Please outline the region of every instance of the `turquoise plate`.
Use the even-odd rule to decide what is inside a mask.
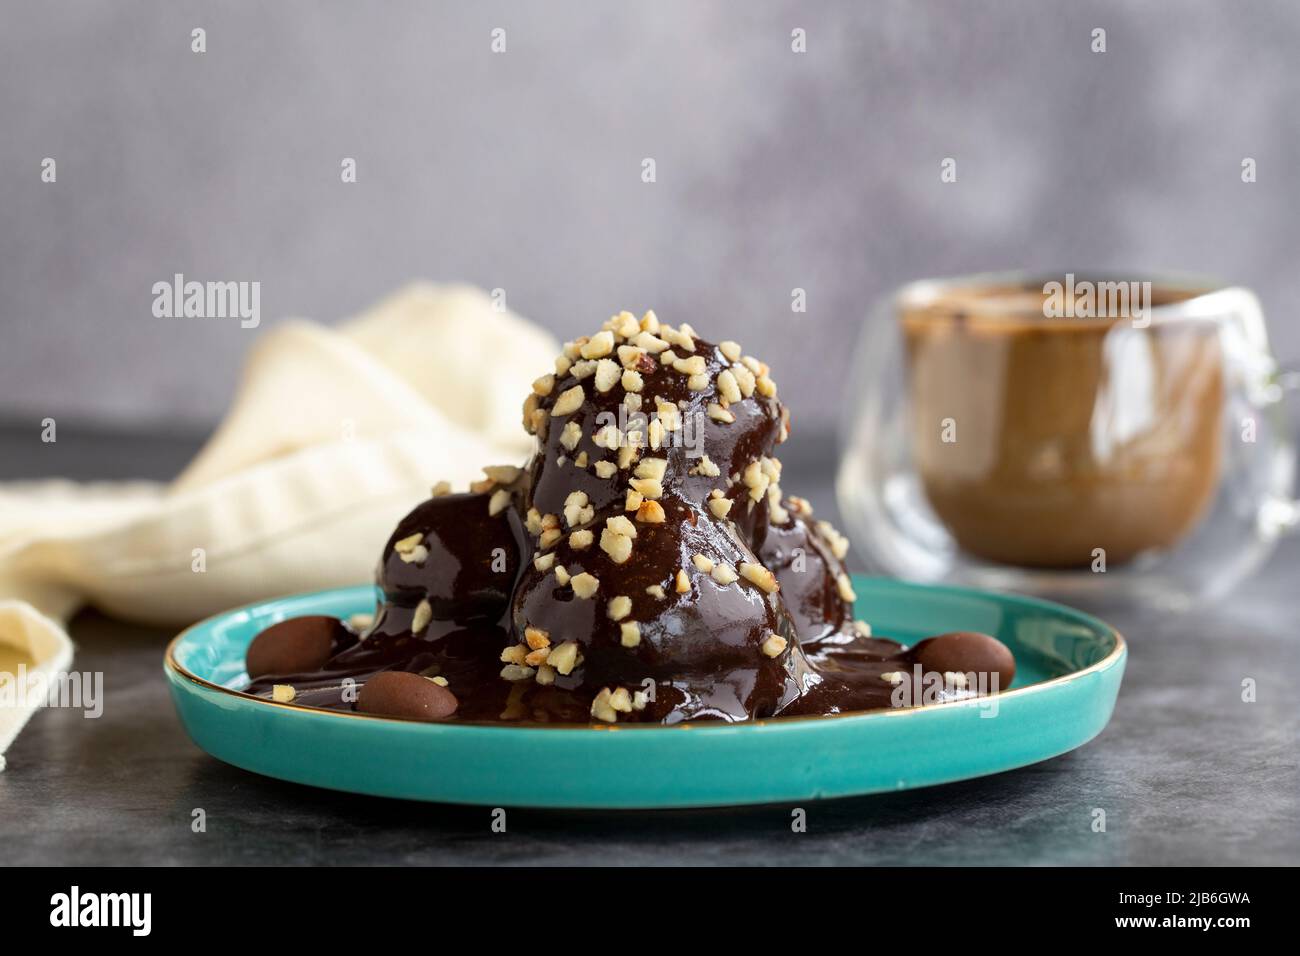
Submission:
[[[591,808],[671,808],[800,801],[919,787],[996,773],[1047,759],[1082,745],[1103,730],[1112,713],[1128,653],[1121,635],[1102,621],[1063,606],[1024,597],[856,577],[857,612],[877,633],[910,643],[924,636],[958,629],[993,633],[1011,648],[1018,664],[1014,686],[994,699],[947,703],[912,709],[875,710],[826,718],[781,718],[736,725],[635,726],[438,724],[323,711],[242,695],[244,649],[259,631],[278,620],[308,614],[346,616],[373,610],[375,590],[367,585],[271,600],[218,615],[183,631],[169,646],[164,665],[179,716],[193,741],[216,758],[256,773],[324,788],[399,798],[496,806]]]

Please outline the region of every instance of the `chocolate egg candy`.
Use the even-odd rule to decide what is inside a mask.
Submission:
[[[326,663],[332,654],[336,639],[346,633],[341,622],[334,617],[314,615],[285,620],[265,629],[254,638],[246,653],[246,670],[250,678],[271,674],[296,674],[318,670]]]
[[[1009,688],[1015,673],[1015,661],[1009,649],[994,637],[983,633],[962,631],[943,634],[920,641],[912,650],[914,658],[926,672],[949,672],[997,675],[997,690]]]
[[[413,673],[398,671],[384,671],[366,681],[357,695],[356,710],[371,714],[429,721],[441,720],[453,714],[459,705],[457,699],[451,691],[429,679]]]

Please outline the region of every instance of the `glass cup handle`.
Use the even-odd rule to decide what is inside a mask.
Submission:
[[[1289,365],[1280,368],[1274,377],[1275,393],[1275,401],[1280,404],[1286,402],[1289,396],[1294,402],[1294,396],[1300,392],[1300,367]],[[1300,498],[1293,497],[1278,500],[1278,519],[1280,528],[1287,533],[1293,534],[1300,531]],[[1296,440],[1293,434],[1284,436],[1294,450]],[[1292,456],[1293,469],[1295,460],[1293,451]]]

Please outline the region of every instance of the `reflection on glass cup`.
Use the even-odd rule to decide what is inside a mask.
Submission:
[[[1297,505],[1290,499],[1295,453],[1284,418],[1284,392],[1294,381],[1277,370],[1256,298],[1246,290],[1186,279],[1056,276],[984,276],[914,283],[893,296],[865,331],[855,367],[838,489],[845,519],[867,555],[887,573],[923,580],[943,579],[1067,596],[1148,600],[1168,606],[1224,591],[1264,558],[1280,531],[1297,525]]]

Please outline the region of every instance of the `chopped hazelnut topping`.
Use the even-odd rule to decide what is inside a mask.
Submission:
[[[581,451],[575,459],[575,465],[580,468],[586,468],[588,463],[588,453],[585,451]]]
[[[609,392],[620,380],[622,371],[617,363],[607,358],[603,358],[598,361],[594,381],[597,391],[601,393]]]
[[[658,501],[652,500],[645,500],[639,505],[636,515],[636,521],[644,523],[663,523],[666,519],[665,511]]]
[[[620,363],[625,369],[632,370],[636,370],[641,358],[646,354],[644,350],[630,345],[622,345],[618,347],[617,352]]]
[[[648,439],[648,443],[651,449],[657,450],[664,446],[664,428],[663,424],[660,420],[656,419],[650,422],[647,429]]]
[[[578,410],[582,405],[586,395],[580,383],[562,393],[556,401],[550,412],[551,417],[558,417],[570,414]]]
[[[725,563],[719,563],[715,565],[710,573],[711,578],[717,583],[724,586],[734,583],[738,580],[738,576],[735,570],[729,565]]]
[[[771,481],[770,475],[764,470],[760,461],[755,461],[748,464],[744,470],[742,477],[745,485],[749,490],[749,497],[757,503],[766,494],[767,488]]]
[[[660,354],[660,365],[667,366],[674,364],[678,359],[677,354],[670,349]]]
[[[771,571],[759,564],[751,562],[740,562],[739,571],[742,577],[759,587],[767,593],[773,593],[780,589],[774,574]]]
[[[763,642],[761,646],[762,653],[769,658],[777,658],[786,648],[788,643],[785,638],[772,632]]]
[[[296,690],[292,685],[284,684],[274,684],[272,690],[272,700],[276,702],[285,703],[292,702],[296,696]]]
[[[581,381],[586,379],[594,375],[596,370],[597,364],[596,360],[582,360],[575,363],[572,369],[572,374]]]
[[[657,333],[660,328],[660,323],[654,310],[647,310],[643,315],[639,323],[642,330],[653,334]]]
[[[525,641],[530,649],[534,650],[550,646],[549,632],[540,628],[532,627],[526,627],[524,633]]]
[[[644,709],[649,700],[648,693],[643,690],[638,690],[632,696],[632,706],[635,711],[640,711]]]
[[[543,529],[542,516],[535,507],[530,507],[525,518],[525,526],[528,533],[535,536],[541,533]]]
[[[621,377],[621,383],[625,391],[635,393],[641,392],[644,386],[644,380],[642,375],[637,371],[633,369],[627,369],[622,372]]]
[[[622,446],[624,437],[618,426],[611,424],[601,427],[593,436],[593,442],[599,447],[615,450]]]
[[[734,414],[717,403],[710,403],[707,408],[707,413],[709,418],[716,421],[729,424],[734,423],[735,419]]]
[[[715,496],[711,495],[707,502],[709,510],[714,516],[720,519],[725,519],[728,515],[733,504],[731,499],[724,497],[719,493]]]
[[[618,468],[627,470],[640,454],[637,446],[632,444],[626,444],[618,449]]]
[[[430,681],[443,687],[447,687],[449,683],[446,677],[439,676],[435,676],[428,678]]]
[[[535,677],[536,683],[545,686],[553,684],[555,680],[556,672],[555,668],[548,663],[543,663],[538,668]]]
[[[612,694],[608,687],[601,689],[593,700],[591,707],[591,716],[602,722],[613,723],[617,721],[617,713],[610,704]]]
[[[756,381],[754,373],[742,364],[736,364],[729,370],[737,384],[742,397],[747,398],[751,397],[755,391]]]
[[[396,552],[400,554],[408,553],[422,543],[424,535],[418,532],[401,539],[395,541],[393,547]]]
[[[852,628],[855,634],[860,637],[867,638],[872,637],[872,629],[869,623],[861,620],[856,620],[852,622]]]
[[[790,519],[789,511],[783,506],[781,488],[777,483],[771,483],[768,488],[767,494],[770,520],[772,524],[784,526]]]
[[[828,521],[820,520],[816,523],[816,527],[826,541],[836,559],[844,560],[849,548],[849,540],[836,529]]]
[[[756,385],[756,389],[760,395],[767,397],[775,397],[777,394],[777,387],[771,378],[765,374],[758,377]]]
[[[564,508],[564,517],[568,527],[573,527],[587,523],[594,518],[594,507],[589,504],[587,493],[580,491],[573,491],[566,498]]]
[[[634,490],[628,490],[625,503],[625,511],[638,511],[641,504],[644,500],[644,496]]]
[[[599,580],[589,573],[584,571],[572,577],[571,584],[574,594],[578,597],[584,599],[591,599],[599,588]]]
[[[630,558],[633,544],[632,539],[628,536],[616,533],[607,527],[602,532],[600,543],[601,549],[607,553],[615,563],[620,564],[624,563]]]
[[[549,656],[550,650],[546,647],[542,647],[529,652],[525,657],[525,664],[532,667],[537,667],[546,663]]]
[[[718,477],[721,473],[719,467],[705,454],[694,467],[690,470],[690,474],[695,475],[702,475],[708,477]]]
[[[594,464],[595,475],[603,479],[608,479],[614,477],[617,473],[617,467],[614,463],[607,461],[599,461]]]
[[[666,596],[664,589],[662,585],[656,584],[647,587],[645,590],[646,594],[663,600]]]
[[[434,484],[431,490],[431,497],[436,498],[448,495],[452,493],[452,489],[450,483],[444,480]]]
[[[854,591],[850,580],[847,574],[841,573],[837,575],[836,582],[837,592],[841,599],[847,602],[852,602],[856,600],[856,595]]]
[[[705,391],[709,387],[710,381],[708,375],[704,373],[692,375],[688,378],[688,389],[693,392],[698,392]]]
[[[526,432],[533,434],[538,431],[537,421],[540,413],[543,418],[546,414],[539,409],[539,397],[534,392],[530,392],[523,403],[522,412],[522,423]]]
[[[572,361],[570,356],[562,355],[556,358],[554,365],[556,377],[561,377],[567,375],[572,365]]]
[[[509,663],[522,664],[528,650],[523,644],[516,644],[503,649],[499,656],[499,660],[504,663]]]
[[[905,681],[905,673],[898,671],[891,671],[880,674],[881,679],[894,686],[897,686]]]
[[[559,440],[560,444],[565,448],[570,451],[574,450],[581,439],[582,435],[582,430],[580,425],[575,421],[569,421],[565,425],[561,432]]]
[[[404,563],[422,563],[428,556],[428,550],[423,544],[424,533],[416,533],[394,542],[393,549]]]
[[[638,393],[629,391],[624,397],[624,405],[627,409],[629,414],[634,413],[641,410],[642,404],[642,397]]]
[[[624,618],[631,612],[632,604],[630,597],[623,595],[619,595],[610,600],[607,607],[607,615],[612,620],[618,621]]]
[[[511,500],[511,493],[507,490],[503,488],[494,492],[491,496],[489,500],[488,508],[490,516],[495,516],[503,511],[510,506]]]
[[[702,554],[696,554],[692,556],[692,561],[695,567],[701,572],[706,574],[712,572],[715,563],[709,558]]]
[[[620,642],[622,646],[630,648],[638,646],[641,640],[639,625],[637,622],[625,622],[620,625]]]
[[[508,681],[515,682],[526,680],[532,677],[535,673],[535,669],[531,667],[519,664],[511,663],[502,668],[499,676]]]
[[[642,478],[662,479],[665,475],[667,464],[667,460],[663,458],[647,458],[639,462],[635,470],[635,476]]]
[[[579,647],[575,641],[565,641],[551,650],[547,663],[561,675],[568,676],[576,665]]]
[[[623,310],[611,320],[614,333],[626,339],[633,337],[640,332],[640,324],[633,314]]]
[[[691,376],[704,373],[706,370],[706,363],[703,356],[696,355],[689,358],[678,358],[673,361],[673,367],[677,372]]]
[[[558,583],[562,586],[566,586],[570,583],[571,577],[566,568],[562,565],[557,565],[555,568],[555,575]]]
[[[432,610],[430,603],[427,599],[422,599],[416,606],[412,616],[411,629],[413,633],[417,633],[425,629],[431,622],[433,617]]]
[[[632,489],[642,494],[645,498],[652,499],[656,499],[662,496],[664,490],[660,480],[652,478],[633,478],[628,482]]]
[[[533,391],[538,395],[544,397],[550,395],[554,387],[557,377],[553,374],[546,374],[536,379],[532,384]]]
[[[656,413],[657,419],[663,426],[665,431],[671,432],[679,430],[681,426],[681,410],[674,403],[656,400]]]
[[[647,331],[643,331],[632,340],[632,344],[646,352],[654,354],[658,354],[668,349],[670,344]]]
[[[732,403],[740,401],[742,396],[734,374],[729,370],[724,370],[718,374],[717,383],[719,394],[727,401]]]
[[[624,687],[618,687],[610,695],[609,705],[613,710],[624,713],[630,713],[632,709],[631,696],[629,692]]]
[[[606,519],[606,525],[608,529],[617,534],[623,535],[634,539],[637,535],[636,529],[632,522],[624,516],[616,516]]]
[[[678,593],[687,593],[691,590],[689,579],[684,569],[678,569],[675,578],[675,591]]]
[[[731,362],[735,362],[739,360],[742,353],[742,349],[740,345],[734,341],[730,340],[726,340],[718,344],[719,349],[726,359]]]
[[[546,550],[554,546],[563,536],[563,532],[557,528],[551,528],[543,531],[539,537],[539,545],[541,549]]]
[[[609,354],[613,351],[615,345],[614,334],[608,330],[603,330],[590,338],[580,349],[580,355],[585,359],[599,359]]]
[[[589,529],[582,529],[571,533],[569,539],[569,544],[572,549],[577,550],[584,550],[590,547],[594,541],[594,533]]]

